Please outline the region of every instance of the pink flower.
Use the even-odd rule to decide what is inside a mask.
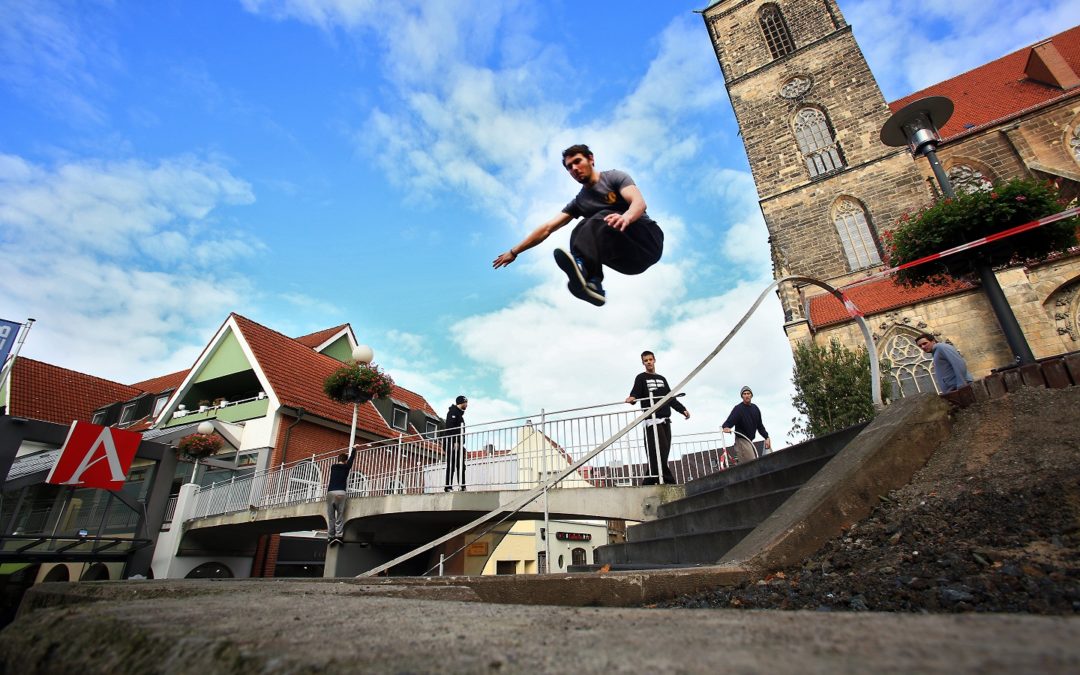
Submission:
[[[1017,195],[1015,199],[1015,200],[1019,202],[1023,202],[1027,200],[1026,196],[1022,195]]]

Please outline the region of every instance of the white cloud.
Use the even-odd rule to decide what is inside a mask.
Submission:
[[[30,315],[38,320],[23,355],[50,354],[49,362],[121,381],[133,381],[188,366],[226,313],[240,307],[255,290],[244,277],[228,270],[231,264],[261,249],[259,240],[219,228],[215,213],[223,206],[252,202],[251,187],[214,162],[189,158],[168,159],[157,163],[80,161],[45,167],[10,154],[0,157],[0,253],[8,266],[0,280],[0,316],[16,320]],[[164,364],[161,355],[172,355]]]
[[[1073,26],[1080,22],[1080,4],[1070,0],[1020,0],[990,3],[980,0],[960,0],[944,3],[912,3],[899,0],[851,0],[840,5],[888,100],[893,100],[959,74],[1059,32],[1061,26]]]

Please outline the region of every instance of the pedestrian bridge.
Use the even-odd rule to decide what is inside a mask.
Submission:
[[[471,426],[467,433],[452,436],[424,435],[365,444],[358,449],[347,482],[345,541],[374,546],[406,546],[423,544],[493,511],[507,509],[506,520],[529,520],[546,518],[645,521],[655,518],[657,505],[683,496],[682,483],[725,469],[735,437],[719,432],[674,436],[667,464],[676,484],[666,486],[657,461],[648,462],[644,433],[657,433],[654,427],[642,428],[574,469],[575,463],[640,414],[640,409],[621,402]],[[250,555],[262,534],[326,529],[325,491],[330,467],[344,449],[334,449],[320,455],[208,486],[189,486],[177,504],[178,553],[189,555]],[[446,491],[446,456],[453,453],[464,467],[465,490]],[[511,507],[524,493],[569,470],[570,474],[520,509]]]

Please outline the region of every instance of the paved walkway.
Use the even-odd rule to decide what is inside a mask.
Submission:
[[[0,632],[0,661],[10,673],[241,673],[481,673],[573,672],[578,673],[866,673],[1080,673],[1080,617],[1041,617],[1018,615],[939,615],[529,606],[475,602],[475,591],[464,586],[372,584],[341,580],[207,580],[55,584],[38,585],[28,596],[37,607]]]

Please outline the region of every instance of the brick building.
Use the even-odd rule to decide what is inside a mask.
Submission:
[[[958,191],[988,189],[992,182],[1020,177],[1055,180],[1069,198],[1080,194],[1080,26],[898,100],[887,104],[835,0],[716,0],[703,12],[745,146],[769,234],[775,279],[797,273],[839,286],[854,283],[883,268],[881,237],[904,214],[926,206],[940,196],[928,162],[880,142],[878,133],[891,114],[915,99],[947,95],[955,104],[954,116],[942,129],[938,156]],[[983,294],[974,282],[959,281],[949,286],[906,289],[885,278],[853,288],[850,294],[874,330],[878,353],[892,361],[894,392],[911,393],[933,387],[930,361],[913,344],[918,333],[926,330],[959,347],[976,378],[1012,362],[1011,352]],[[997,276],[1037,359],[1079,348],[1080,252],[1073,251],[1041,264],[998,270]],[[786,285],[779,290],[789,341],[826,343],[835,337],[852,348],[863,343],[857,329],[838,301],[811,286]]]

